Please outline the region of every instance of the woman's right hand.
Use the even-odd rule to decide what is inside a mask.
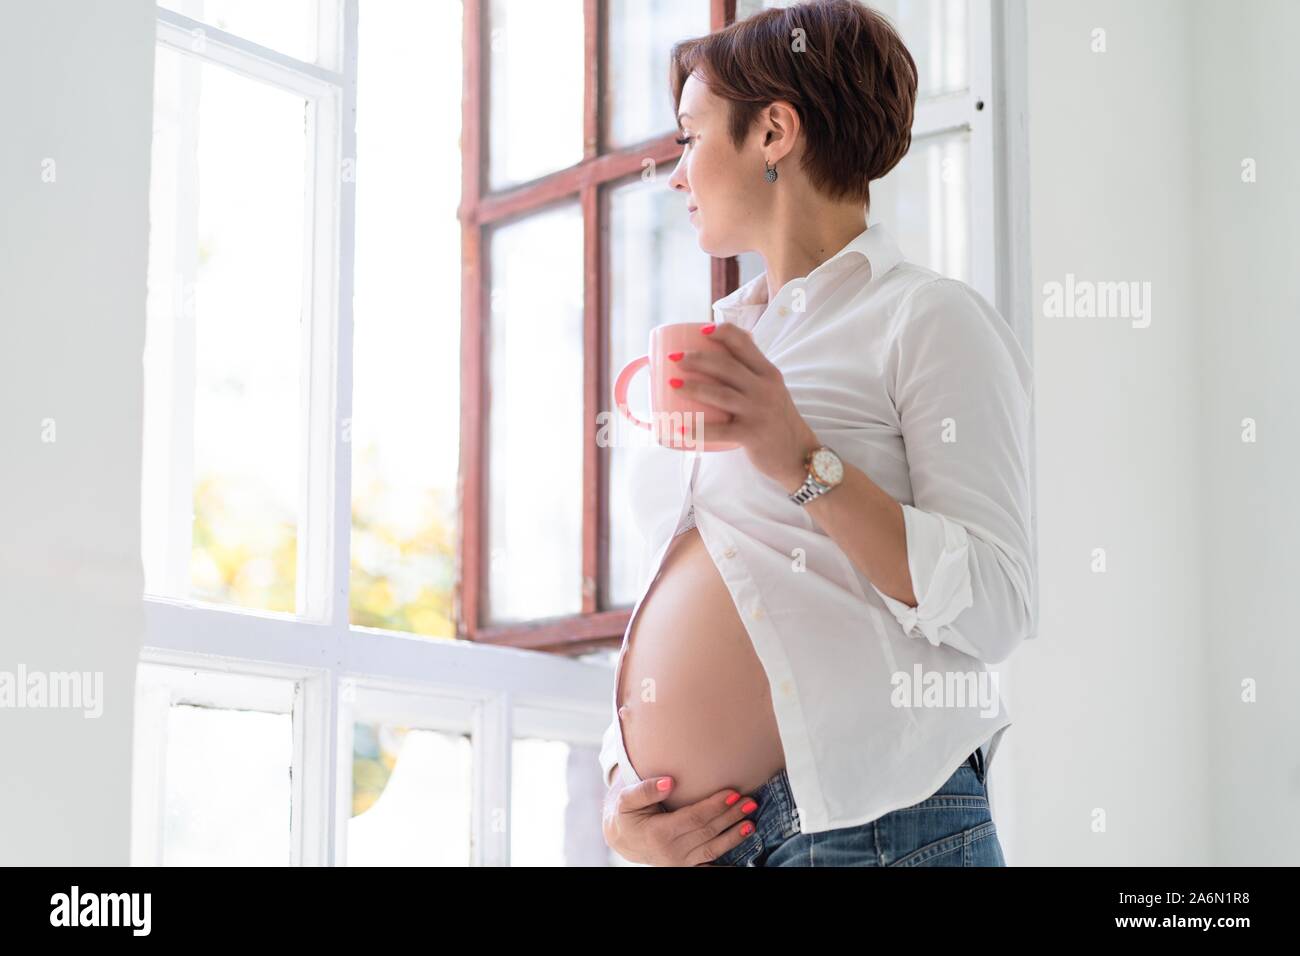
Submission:
[[[712,861],[742,842],[753,832],[753,823],[747,828],[738,825],[749,815],[741,808],[749,805],[751,814],[756,806],[751,798],[734,799],[729,806],[727,800],[737,791],[724,789],[697,802],[668,812],[661,804],[672,790],[670,777],[655,777],[630,785],[623,785],[616,777],[605,798],[603,809],[603,835],[608,846],[629,862],[658,866],[712,865]],[[670,782],[667,789],[660,791],[656,785],[661,780]]]

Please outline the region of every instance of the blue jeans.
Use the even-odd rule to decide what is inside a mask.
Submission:
[[[806,834],[799,832],[789,780],[783,768],[750,794],[759,805],[749,816],[757,829],[745,840],[713,861],[715,865],[760,866],[1006,866],[990,809],[981,754],[976,750],[932,796],[912,806],[895,810],[865,824]]]

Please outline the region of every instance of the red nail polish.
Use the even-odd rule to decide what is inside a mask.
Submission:
[[[751,821],[747,821],[741,825],[740,831],[743,836],[747,836],[754,832],[754,826]]]
[[[684,384],[682,379],[676,378],[670,378],[669,381],[670,386],[674,388],[679,388]]]
[[[670,353],[668,356],[669,359],[673,361],[678,361],[684,356],[684,352],[678,351],[679,352]]]
[[[707,335],[712,333],[716,328],[716,324],[709,324],[701,328],[701,333]]]
[[[660,791],[667,791],[671,786],[671,778],[667,777],[662,777],[657,781],[656,786]]]
[[[737,793],[732,793],[726,797],[726,802],[727,806],[732,806],[741,796]]]
[[[757,803],[752,800],[748,800],[741,808],[743,813],[750,813],[757,807]]]

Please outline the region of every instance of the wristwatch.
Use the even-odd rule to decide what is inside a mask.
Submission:
[[[841,459],[830,447],[822,445],[808,452],[805,458],[807,475],[802,485],[794,492],[788,495],[790,500],[802,506],[812,499],[824,494],[841,483],[844,474]]]

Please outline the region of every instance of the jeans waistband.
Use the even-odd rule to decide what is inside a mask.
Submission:
[[[786,770],[782,768],[749,794],[759,805],[757,810],[749,817],[755,821],[757,834],[764,839],[787,838],[799,829],[795,803]],[[983,780],[984,776],[983,752],[978,749],[970,754],[966,761]]]
[[[775,844],[789,839],[799,832],[799,821],[787,773],[783,767],[761,785],[748,793],[758,804],[757,809],[747,816],[755,825],[755,831],[740,844],[723,854],[716,862],[722,865],[733,865],[746,858],[760,847]],[[983,754],[977,748],[962,766],[970,765],[983,781]]]

